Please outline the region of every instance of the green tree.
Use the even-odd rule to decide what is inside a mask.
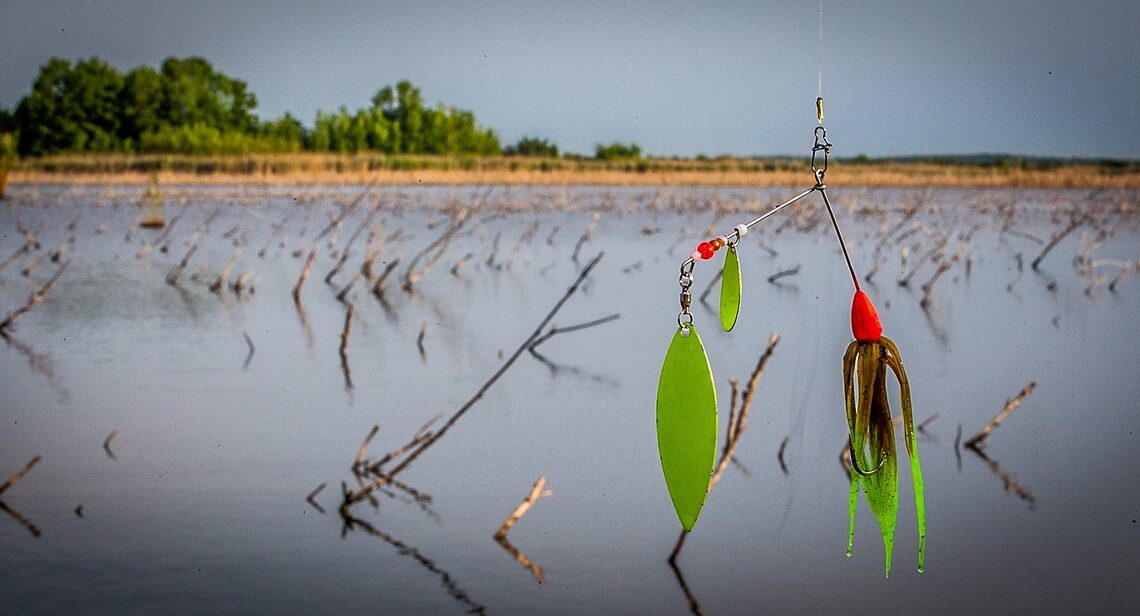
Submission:
[[[116,70],[97,58],[77,62],[74,66],[67,60],[54,57],[42,67],[30,93],[21,100],[16,112],[16,121],[20,128],[18,148],[20,153],[36,155],[64,150],[83,151],[104,151],[118,148],[120,127],[119,96],[123,86],[123,78]]]
[[[508,155],[550,157],[555,158],[559,156],[559,149],[557,145],[547,140],[536,137],[523,136],[516,144],[504,147],[503,154]]]
[[[12,111],[4,107],[0,107],[0,133],[14,133],[17,131],[18,127],[15,115]]]
[[[246,83],[217,71],[208,61],[200,57],[180,58],[171,57],[164,60],[161,68],[163,92],[162,116],[166,123],[175,126],[201,124],[219,129],[251,132],[257,128],[257,120],[253,113],[256,103],[256,97],[248,91]]]
[[[301,150],[305,141],[305,130],[301,122],[287,112],[281,119],[263,122],[259,130],[259,135],[265,147],[271,151],[280,152],[295,152]]]
[[[602,160],[627,159],[636,159],[641,157],[641,149],[637,144],[633,143],[625,144],[618,142],[614,142],[609,144],[596,144],[595,149],[595,158]]]
[[[122,119],[120,135],[124,140],[138,144],[143,134],[158,130],[163,123],[162,110],[164,93],[163,78],[156,70],[147,66],[140,66],[126,73],[120,99]]]

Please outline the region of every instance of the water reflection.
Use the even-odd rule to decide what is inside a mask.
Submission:
[[[426,556],[416,548],[399,540],[377,528],[368,522],[351,514],[344,518],[345,523],[342,536],[357,528],[395,548],[398,554],[411,558],[426,570],[439,577],[441,584],[449,596],[465,608],[467,613],[486,614],[486,608],[481,604],[473,600],[462,588],[450,573],[438,566],[435,561]]]
[[[263,598],[272,595],[300,611],[352,611],[378,584],[353,551],[380,552],[391,611],[426,611],[439,592],[418,568],[370,541],[331,541],[336,527],[393,529],[462,578],[486,608],[531,613],[690,612],[829,611],[861,600],[882,610],[878,567],[846,567],[832,535],[847,512],[830,491],[843,424],[840,385],[826,376],[848,338],[846,312],[818,211],[791,216],[780,234],[754,232],[742,246],[748,294],[737,331],[709,336],[710,357],[720,375],[751,369],[768,331],[779,326],[786,340],[756,403],[765,412],[726,466],[756,469],[753,481],[725,480],[682,570],[660,568],[660,538],[677,530],[660,479],[649,410],[660,358],[659,335],[676,318],[675,262],[707,225],[719,230],[766,200],[764,191],[736,189],[517,189],[473,215],[484,222],[464,228],[410,295],[400,290],[399,254],[416,254],[454,221],[443,188],[397,189],[376,242],[358,243],[309,241],[360,189],[181,187],[187,219],[174,228],[166,257],[157,249],[133,258],[158,232],[121,235],[136,216],[129,187],[56,191],[16,187],[10,206],[0,211],[0,258],[26,243],[12,219],[21,217],[49,250],[77,237],[66,253],[74,264],[48,299],[30,310],[0,346],[0,464],[16,468],[38,450],[52,456],[3,506],[11,522],[0,522],[0,593],[11,612],[76,611],[108,601],[102,590],[130,595],[140,611],[168,610],[189,582],[203,597],[203,610],[272,611]],[[1136,213],[1114,214],[1115,230],[1099,241],[1103,226],[1082,226],[1057,243],[1038,273],[1010,283],[1042,248],[1018,233],[1049,239],[1069,224],[1066,207],[1086,199],[1083,193],[936,191],[922,208],[908,208],[916,191],[864,191],[840,212],[857,262],[877,265],[885,321],[910,347],[917,410],[929,418],[916,429],[936,463],[927,475],[936,571],[918,583],[905,572],[890,581],[894,597],[936,613],[988,609],[996,580],[1024,588],[1024,609],[1128,611],[1135,591],[1104,582],[1135,565],[1134,547],[1114,524],[1132,513],[1136,490],[1100,480],[1131,455],[1138,382],[1116,376],[1140,365],[1134,342],[1120,327],[1138,319],[1137,276],[1103,277],[1136,268]],[[464,421],[409,474],[392,472],[429,438],[415,432],[428,414],[457,408],[512,356],[504,341],[523,339],[577,271],[569,257],[597,245],[613,251],[612,268],[600,267],[559,319],[572,324],[621,313],[621,320],[548,345],[521,345],[528,354]],[[1030,504],[1049,502],[1031,517],[996,489],[986,472],[955,476],[949,449],[925,429],[933,418],[974,426],[989,420],[991,401],[974,383],[1024,384],[1030,376],[1050,384],[1037,407],[1002,436],[1001,462],[1024,473],[1018,476],[976,451],[1007,492]],[[538,468],[558,477],[559,499],[532,521],[545,543],[486,541],[487,527]],[[356,309],[344,361],[332,351],[348,309],[335,296],[347,286],[310,285],[291,308],[290,292],[309,253],[317,277],[347,254],[339,283],[374,251],[381,250],[343,299]],[[238,300],[207,292],[246,234],[259,252],[258,293]],[[409,443],[386,456],[365,454],[344,489],[299,496],[317,484],[338,485],[346,451],[377,421]],[[0,272],[0,304],[12,310],[28,297],[20,271],[48,251],[29,247]],[[221,203],[232,203],[202,238],[177,288],[162,279],[184,253],[194,225]],[[1041,451],[1086,451],[1092,442],[1107,455],[1056,465],[1057,481],[1039,479]],[[964,537],[987,542],[990,529],[1010,546],[984,563],[958,553]],[[97,444],[113,427],[131,436],[131,453],[116,464]],[[1046,552],[1072,555],[1066,594],[1055,591]],[[361,228],[367,207],[343,216],[344,233]],[[114,514],[77,521],[74,504]],[[249,337],[242,370],[237,370],[237,333]],[[769,284],[766,278],[797,263],[801,273]],[[943,260],[918,258],[949,237]],[[1097,413],[1073,413],[1068,391]],[[321,594],[329,583],[344,586],[343,597]],[[712,294],[713,267],[698,282]],[[913,292],[892,283],[910,273]],[[778,451],[786,434],[791,436],[783,466]],[[822,575],[832,582],[825,591],[809,583]],[[425,322],[425,362],[416,342]],[[47,276],[45,257],[31,276]],[[486,266],[494,235],[500,247]],[[777,288],[791,279],[800,292]]]

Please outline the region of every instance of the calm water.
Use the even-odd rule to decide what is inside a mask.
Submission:
[[[745,298],[736,331],[722,334],[714,310],[694,307],[723,401],[730,378],[746,379],[772,330],[783,336],[762,381],[736,457],[750,474],[732,466],[713,491],[679,561],[694,607],[666,561],[679,529],[661,476],[654,432],[654,399],[659,365],[675,328],[678,265],[713,222],[720,233],[793,190],[496,189],[410,296],[398,288],[405,263],[445,229],[447,204],[476,202],[477,189],[378,189],[322,243],[298,310],[289,297],[312,239],[360,189],[166,188],[166,218],[187,211],[173,228],[169,251],[135,255],[161,231],[128,229],[139,213],[137,188],[14,187],[0,214],[0,259],[24,243],[16,222],[38,232],[43,246],[0,269],[0,313],[14,309],[58,267],[45,258],[25,278],[20,271],[64,242],[69,266],[44,302],[18,319],[0,353],[0,479],[18,470],[35,454],[44,460],[1,498],[43,532],[38,538],[14,520],[0,515],[0,604],[4,613],[304,612],[459,613],[481,607],[488,613],[790,613],[1126,612],[1140,609],[1135,573],[1140,565],[1140,485],[1132,478],[1138,455],[1140,275],[1086,290],[1096,275],[1115,276],[1110,260],[1137,261],[1140,251],[1133,193],[832,190],[858,269],[869,271],[878,241],[918,199],[925,205],[880,251],[884,264],[867,288],[904,357],[919,422],[936,415],[920,438],[928,515],[927,573],[916,572],[913,502],[905,469],[892,575],[884,580],[878,529],[861,501],[853,557],[845,558],[848,483],[837,459],[845,437],[840,359],[848,341],[850,286],[845,267],[813,196],[790,224],[779,214],[741,244]],[[601,264],[553,321],[563,327],[618,313],[620,320],[552,338],[540,348],[555,370],[526,354],[453,429],[400,477],[432,500],[424,508],[400,491],[352,507],[377,532],[345,528],[337,511],[356,451],[372,424],[381,425],[371,456],[399,447],[429,418],[458,409],[536,326],[578,274],[570,255],[596,219],[578,261],[605,250]],[[367,227],[382,222],[379,264],[401,256],[384,306],[360,284],[347,295],[357,310],[347,347],[350,388],[337,351],[346,308],[335,296],[363,260],[367,228],[331,288],[322,280],[376,198],[385,204]],[[1106,236],[1091,253],[1092,274],[1074,269],[1073,256],[1099,238],[1090,225],[1072,232],[1033,273],[1027,264],[1068,221],[1059,208],[1099,203]],[[542,585],[491,537],[540,475],[550,490],[509,533],[510,541],[545,572]],[[988,440],[991,464],[954,444],[959,425],[968,439],[1030,380],[1038,387]],[[945,233],[959,258],[937,283],[924,312],[920,287],[935,271],[928,259],[905,289],[895,283]],[[234,242],[246,245],[229,279],[254,270],[253,295],[212,294],[207,287],[234,252]],[[163,281],[197,225],[220,206],[176,288]],[[695,290],[703,291],[718,267],[700,263]],[[1006,490],[999,472],[1032,494],[1032,502]],[[787,435],[787,476],[778,468],[777,449]],[[798,265],[801,272],[770,285],[767,276]],[[315,497],[325,514],[304,500],[322,482],[329,486]],[[246,332],[256,347],[247,367]],[[257,253],[284,220],[263,258]],[[456,277],[448,269],[470,252]]]

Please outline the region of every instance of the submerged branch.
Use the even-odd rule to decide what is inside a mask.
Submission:
[[[574,295],[592,270],[605,254],[599,253],[587,263],[571,286],[534,330],[519,346],[491,377],[477,390],[475,394],[452,415],[437,432],[428,437],[391,470],[375,479],[372,483],[358,491],[346,493],[341,509],[342,515],[348,517],[348,508],[391,482],[394,476],[403,471],[436,442],[472,408],[534,342],[567,301]]]
[[[1005,405],[992,420],[983,427],[980,432],[973,437],[964,442],[964,446],[975,450],[984,447],[984,441],[1004,420],[1013,410],[1017,408],[1026,397],[1036,388],[1036,382],[1030,382],[1013,398],[1007,401]]]

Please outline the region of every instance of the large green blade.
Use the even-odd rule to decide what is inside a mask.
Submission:
[[[729,246],[726,256],[721,283],[720,308],[720,316],[723,330],[727,332],[732,330],[738,318],[742,292],[742,284],[741,273],[738,255],[734,246]]]
[[[715,456],[717,424],[715,387],[707,356],[695,327],[689,324],[687,331],[679,328],[671,343],[663,364],[658,389],[656,414],[659,451],[666,484],[679,519],[685,531],[691,531],[703,506],[707,494]]]

